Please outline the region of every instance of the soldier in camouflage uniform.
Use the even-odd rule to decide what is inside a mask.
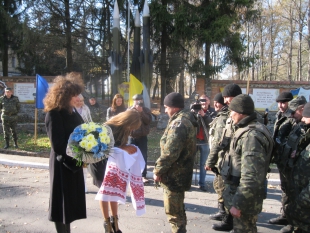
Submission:
[[[18,97],[13,95],[12,93],[12,89],[10,88],[5,88],[5,92],[3,96],[1,97],[0,98],[0,103],[1,117],[2,123],[5,142],[4,150],[5,148],[6,150],[9,146],[10,132],[11,131],[13,137],[14,143],[14,147],[18,149],[17,140],[17,135],[16,131],[17,119],[18,119],[17,115],[20,109],[20,103]]]
[[[283,128],[292,128],[285,142],[278,146],[280,155],[277,165],[281,168],[281,185],[284,186],[285,194],[285,200],[284,205],[288,204],[291,200],[287,194],[289,185],[289,179],[291,172],[292,164],[293,160],[292,155],[295,157],[296,152],[299,151],[304,150],[307,145],[304,143],[299,144],[303,134],[303,128],[304,124],[301,122],[303,110],[304,106],[307,102],[304,96],[298,96],[298,97],[290,101],[288,106],[291,111],[291,117],[287,118],[283,124],[282,123]],[[289,224],[280,230],[283,233],[289,233],[293,232],[294,228],[291,224]]]
[[[224,102],[224,98],[222,97],[222,93],[219,93],[215,95],[214,100],[214,106],[217,113],[217,114],[214,120],[210,123],[209,140],[210,150],[212,150],[212,147],[217,145],[221,138],[223,130],[225,127],[226,121],[228,118],[229,113],[228,112],[228,107]],[[213,185],[214,189],[218,195],[218,202],[219,212],[210,216],[210,219],[215,220],[221,221],[224,215],[225,215],[224,202],[222,197],[222,193],[224,189],[224,184],[222,179],[216,167],[215,166],[212,168],[215,173],[215,177],[213,181]],[[209,165],[207,162],[205,166]]]
[[[266,176],[269,165],[273,144],[273,140],[270,133],[265,125],[257,121],[257,115],[254,110],[254,103],[250,96],[242,94],[234,98],[229,105],[231,111],[230,116],[232,120],[234,129],[234,134],[231,140],[229,150],[224,156],[223,165],[221,170],[221,174],[225,182],[225,189],[223,193],[225,207],[233,217],[233,233],[257,233],[256,223],[258,214],[261,213],[263,201],[265,194],[265,186]]]
[[[290,155],[288,165],[291,169],[290,170],[290,174],[288,180],[288,189],[287,194],[289,198],[290,202],[283,207],[284,211],[287,217],[289,223],[295,226],[294,233],[310,233],[310,166],[310,103],[307,103],[304,107],[302,120],[305,124],[303,128],[301,137],[298,138],[298,144],[297,149],[292,149]],[[290,139],[289,137],[288,143]]]
[[[293,98],[292,94],[289,92],[282,92],[277,98],[278,106],[279,110],[276,115],[276,120],[274,126],[273,138],[275,143],[275,146],[273,154],[272,162],[276,163],[279,172],[281,184],[282,195],[281,200],[282,206],[281,211],[281,215],[275,218],[269,220],[269,224],[287,225],[288,222],[284,213],[282,210],[284,205],[288,203],[288,199],[286,193],[286,180],[283,171],[284,168],[281,162],[282,150],[282,145],[286,144],[287,138],[291,131],[296,120],[292,116],[292,110],[288,107],[289,103]]]
[[[216,173],[216,177],[213,184],[214,188],[218,195],[218,200],[219,212],[210,216],[210,219],[220,221],[222,222],[219,224],[213,224],[212,227],[215,230],[224,231],[228,231],[233,229],[233,219],[230,214],[225,212],[224,205],[223,195],[224,185],[223,179],[219,173],[220,169],[219,165],[223,158],[223,156],[229,148],[230,138],[233,133],[232,122],[229,116],[229,112],[226,106],[220,114],[219,112],[216,122],[212,127],[214,132],[214,138],[211,145],[211,149],[206,163],[205,169],[214,171]],[[222,94],[225,104],[229,105],[232,100],[238,95],[242,94],[241,88],[236,84],[229,84],[224,87]]]
[[[197,124],[192,113],[184,111],[184,100],[181,94],[173,92],[167,95],[164,100],[165,111],[170,118],[165,131],[160,141],[161,155],[155,163],[154,174],[153,178],[155,182],[159,182],[164,189],[164,208],[173,233],[181,233],[186,232],[186,227],[187,221],[184,204],[185,191],[189,190],[191,186],[195,154],[196,152],[196,131],[195,127]]]

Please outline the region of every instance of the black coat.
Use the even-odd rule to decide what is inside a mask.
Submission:
[[[61,222],[65,224],[68,224],[75,220],[79,219],[86,218],[86,210],[85,189],[83,173],[82,167],[76,166],[76,160],[66,155],[66,149],[69,137],[75,127],[83,123],[83,121],[79,114],[74,112],[71,114],[65,110],[58,111],[52,110],[46,114],[45,123],[47,132],[51,145],[51,149],[49,165],[50,181],[50,203],[48,220],[55,222]]]

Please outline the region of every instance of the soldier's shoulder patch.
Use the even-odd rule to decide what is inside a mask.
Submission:
[[[171,129],[180,127],[182,123],[181,120],[176,120],[172,122],[170,126]]]

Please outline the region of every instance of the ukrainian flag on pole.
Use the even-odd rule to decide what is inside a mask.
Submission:
[[[143,90],[143,86],[142,84],[134,75],[130,74],[129,91],[129,103],[128,107],[132,106],[133,104],[133,102],[132,97],[136,94],[141,94]]]

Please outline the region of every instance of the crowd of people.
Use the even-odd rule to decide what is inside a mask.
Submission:
[[[303,95],[294,98],[290,92],[281,92],[276,100],[279,108],[272,134],[266,126],[261,114],[255,111],[255,106],[251,97],[242,93],[241,88],[235,84],[229,84],[219,93],[214,96],[213,109],[210,105],[210,98],[202,94],[198,100],[200,108],[193,111],[185,110],[184,96],[173,91],[164,98],[164,107],[169,119],[167,126],[160,140],[160,157],[156,160],[153,172],[154,183],[163,188],[164,208],[173,233],[186,232],[187,219],[184,206],[185,192],[191,188],[194,164],[197,151],[200,156],[199,189],[206,192],[205,179],[207,170],[211,171],[215,174],[213,186],[217,194],[219,212],[210,215],[210,219],[216,221],[211,227],[217,231],[227,231],[235,233],[257,233],[256,223],[267,195],[267,175],[270,170],[270,163],[276,163],[279,172],[282,194],[280,216],[269,220],[270,224],[284,225],[280,232],[310,233],[310,104]],[[69,233],[71,222],[86,217],[85,184],[83,173],[83,167],[76,163],[75,159],[67,154],[68,139],[75,128],[83,123],[94,122],[103,124],[103,117],[95,98],[90,98],[86,105],[82,94],[84,86],[81,75],[73,72],[55,79],[44,100],[44,110],[46,114],[45,124],[51,147],[49,166],[50,176],[50,205],[48,219],[55,223],[56,232]],[[152,119],[151,110],[145,107],[142,94],[133,96],[134,104],[127,109],[124,104],[124,99],[120,94],[116,94],[107,113],[105,125],[111,128],[115,142],[110,158],[96,163],[88,164],[88,170],[93,178],[93,184],[98,187],[97,199],[103,218],[103,225],[106,233],[121,233],[118,222],[118,203],[125,203],[127,186],[132,186],[140,192],[132,192],[132,202],[138,216],[145,213],[144,184],[150,182],[147,178],[147,137]],[[0,99],[1,116],[6,144],[5,148],[9,147],[9,130],[11,130],[15,148],[17,147],[16,122],[15,118],[20,108],[18,98],[13,95],[11,88],[5,88],[5,94]]]

